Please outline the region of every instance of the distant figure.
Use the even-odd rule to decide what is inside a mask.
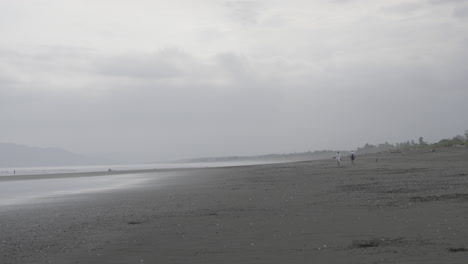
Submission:
[[[337,161],[337,165],[340,166],[341,162],[341,156],[339,152],[338,151],[335,157],[336,161]]]
[[[351,151],[350,156],[352,164],[354,165],[355,155],[353,151]]]
[[[108,171],[109,172],[113,171],[109,168]]]
[[[16,171],[14,169],[14,174],[16,174]]]

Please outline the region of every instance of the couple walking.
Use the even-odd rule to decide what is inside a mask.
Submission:
[[[337,165],[339,166],[341,165],[341,161],[342,161],[340,152],[337,152],[336,157],[335,155],[336,162],[337,160]],[[354,164],[355,156],[355,155],[353,151],[351,151],[350,156],[352,164]]]

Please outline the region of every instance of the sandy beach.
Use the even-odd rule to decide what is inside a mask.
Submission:
[[[136,171],[132,172],[147,178],[145,182],[133,188],[120,188],[109,191],[70,195],[40,202],[2,208],[0,212],[0,263],[8,264],[49,263],[263,263],[468,263],[468,148],[441,148],[434,152],[422,150],[374,154],[358,157],[354,166],[347,158],[339,168],[333,159],[317,161],[235,167],[163,171],[164,175],[157,171]],[[42,175],[41,178],[85,177],[102,176],[106,174],[83,173],[79,175]],[[24,181],[34,180],[34,175],[15,179]],[[1,185],[14,179],[0,180]]]

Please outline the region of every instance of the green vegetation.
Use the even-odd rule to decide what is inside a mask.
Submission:
[[[387,141],[383,144],[376,145],[366,144],[362,147],[357,149],[356,152],[361,154],[366,153],[372,153],[386,151],[399,151],[411,149],[429,148],[432,149],[439,147],[443,147],[464,146],[468,145],[468,131],[467,129],[463,135],[459,135],[452,137],[454,138],[443,139],[438,142],[430,144],[430,143],[424,141],[423,137],[419,137],[417,144],[414,140],[393,144],[389,144]]]

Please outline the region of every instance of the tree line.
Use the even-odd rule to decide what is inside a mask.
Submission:
[[[457,135],[451,138],[443,139],[437,142],[433,143],[429,143],[424,141],[423,137],[419,137],[418,141],[413,140],[409,140],[405,142],[391,144],[387,142],[381,144],[375,145],[370,144],[366,143],[363,147],[357,148],[356,152],[361,154],[366,153],[372,153],[384,151],[397,151],[410,149],[423,148],[451,147],[454,146],[464,146],[468,145],[468,131],[467,129],[463,135]]]

